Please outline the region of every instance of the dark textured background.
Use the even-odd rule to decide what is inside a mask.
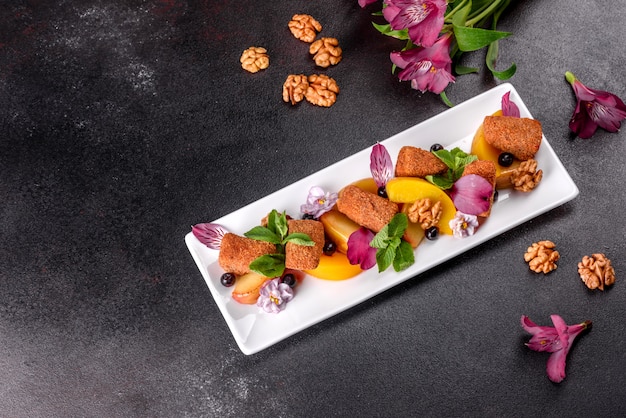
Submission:
[[[0,415],[16,417],[63,416],[275,416],[618,416],[626,406],[626,297],[624,159],[625,135],[600,132],[590,140],[572,139],[567,125],[576,101],[562,74],[569,69],[590,86],[611,91],[626,99],[624,31],[625,2],[577,1],[516,1],[499,26],[515,35],[501,42],[501,68],[517,62],[518,72],[511,80],[533,115],[543,123],[544,133],[580,189],[580,197],[451,261],[253,356],[241,354],[182,240],[192,224],[213,220],[447,109],[437,96],[415,92],[391,74],[388,53],[401,45],[378,34],[369,23],[378,5],[362,11],[355,0],[297,1],[72,0],[58,1],[0,1]],[[336,79],[342,89],[336,104],[327,110],[303,103],[295,108],[281,102],[281,86],[288,73],[316,73],[304,44],[292,37],[286,26],[293,13],[310,13],[324,25],[322,34],[339,38],[345,60],[324,72]],[[594,329],[580,337],[569,355],[566,381],[555,386],[545,376],[546,354],[531,352],[522,344],[528,338],[518,323],[522,313],[547,326],[550,313],[560,313],[569,324],[591,318]],[[589,292],[578,278],[576,262],[593,252],[605,252],[617,271],[617,285],[605,292]],[[548,276],[532,274],[521,258],[527,246],[541,238],[555,241],[561,254],[558,270]],[[456,104],[497,85],[485,71],[461,77],[446,92]],[[243,49],[258,44],[270,50],[270,69],[254,75],[241,70],[238,59]],[[466,65],[482,65],[483,50],[467,57]]]

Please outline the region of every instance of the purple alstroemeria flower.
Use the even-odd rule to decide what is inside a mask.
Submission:
[[[359,5],[363,8],[364,8],[368,5],[373,3],[377,1],[378,0],[358,0]]]
[[[293,299],[293,290],[287,283],[281,283],[280,278],[274,278],[274,279],[266,281],[262,286],[260,290],[260,294],[257,300],[257,306],[261,307],[265,312],[272,313],[279,313],[284,309],[289,301]]]
[[[449,33],[439,38],[432,46],[427,48],[419,47],[400,52],[392,52],[389,57],[394,64],[403,69],[398,75],[399,79],[403,81],[410,80],[412,88],[424,92],[428,90],[439,95],[448,85],[456,80],[451,73],[451,68],[452,61],[450,57],[450,52],[451,34]]]
[[[326,212],[330,211],[335,204],[338,198],[337,193],[325,192],[320,186],[313,186],[310,190],[305,204],[301,205],[300,210],[302,213],[310,215],[317,219]]]
[[[383,8],[383,14],[385,18],[390,24],[392,29],[397,30],[408,29],[408,34],[412,42],[423,47],[431,47],[437,39],[442,29],[444,22],[444,16],[447,6],[447,0],[385,0],[386,7]]]
[[[550,380],[556,383],[561,382],[565,377],[566,357],[576,337],[583,331],[591,327],[592,322],[588,320],[579,324],[568,326],[562,318],[555,314],[550,316],[555,327],[542,326],[538,326],[526,316],[522,314],[521,321],[521,326],[533,336],[526,345],[532,350],[541,352],[545,351],[551,353],[547,363],[547,373]]]
[[[514,102],[510,100],[510,92],[508,92],[503,95],[501,102],[501,107],[503,116],[520,117],[520,111],[518,107]]]
[[[479,225],[478,221],[477,216],[463,213],[461,211],[457,211],[454,218],[450,220],[449,225],[453,232],[453,236],[456,238],[464,238],[473,235],[476,229]]]
[[[465,214],[474,215],[478,215],[488,211],[491,204],[491,200],[494,192],[494,188],[492,184],[484,178],[475,174],[470,174],[461,177],[455,182],[450,190],[450,196],[453,201],[456,208]]]
[[[575,77],[569,70],[565,75],[566,79],[571,85],[573,89],[577,100],[577,104],[573,115],[569,123],[570,130],[581,138],[586,139],[590,138],[596,131],[599,126],[610,132],[617,132],[621,125],[621,121],[626,119],[626,106],[622,100],[614,94],[604,91],[592,89],[587,87]]]
[[[362,227],[351,234],[348,240],[348,245],[347,254],[348,259],[353,266],[359,264],[362,270],[367,270],[376,265],[376,255],[377,249],[370,246],[370,243],[375,236],[374,232]]]
[[[374,146],[370,155],[370,170],[373,178],[379,188],[385,186],[388,181],[393,177],[393,165],[390,154],[382,144],[379,143]]]
[[[220,225],[212,223],[200,223],[192,226],[192,232],[195,237],[202,243],[211,249],[219,250],[223,236],[228,232],[225,228]]]

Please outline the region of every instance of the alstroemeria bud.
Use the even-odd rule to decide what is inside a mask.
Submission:
[[[223,236],[228,232],[225,228],[220,225],[212,223],[203,223],[192,226],[192,232],[195,237],[202,243],[211,249],[219,250]]]

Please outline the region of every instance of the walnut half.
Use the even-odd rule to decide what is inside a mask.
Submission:
[[[307,14],[295,14],[292,18],[292,20],[287,24],[292,34],[299,40],[309,43],[313,42],[318,33],[322,30],[321,24],[311,16]]]
[[[537,273],[543,272],[545,274],[549,273],[557,268],[556,262],[560,258],[560,254],[554,249],[556,245],[551,241],[545,240],[532,244],[532,246],[528,248],[524,256],[525,261],[529,263],[529,268],[533,271]]]
[[[338,64],[342,58],[342,50],[339,46],[339,41],[335,38],[329,38],[323,37],[312,43],[309,48],[309,52],[313,55],[313,58],[317,66],[324,68]]]
[[[589,289],[595,289],[604,290],[604,287],[615,283],[615,272],[609,259],[602,253],[597,253],[590,256],[584,256],[581,262],[578,263],[578,271],[582,280]]]
[[[426,230],[431,227],[435,226],[439,223],[442,213],[441,201],[432,202],[430,198],[423,198],[414,202],[409,209],[408,214],[409,220],[414,223],[419,223],[422,229]]]
[[[309,85],[306,92],[305,97],[307,101],[314,105],[325,107],[331,107],[336,101],[336,96],[339,92],[339,88],[335,80],[325,75],[314,75],[309,75],[308,79]]]
[[[265,48],[261,47],[256,47],[252,46],[244,51],[240,59],[241,65],[243,69],[252,73],[256,73],[260,70],[268,68],[269,64],[269,57]]]
[[[290,102],[293,106],[303,100],[307,91],[309,84],[307,76],[303,74],[298,75],[289,75],[286,80],[283,86],[283,100],[286,102]]]
[[[534,189],[538,185],[542,178],[543,173],[542,170],[537,170],[537,161],[533,159],[528,159],[530,160],[523,161],[518,168],[513,171],[511,175],[511,181],[515,190],[524,192],[528,192]]]

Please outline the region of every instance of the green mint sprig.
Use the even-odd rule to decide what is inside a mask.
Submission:
[[[386,270],[389,266],[393,264],[394,270],[398,272],[407,268],[415,263],[413,250],[410,244],[402,239],[402,237],[408,226],[408,219],[406,214],[402,213],[398,213],[392,218],[390,222],[381,229],[374,237],[370,243],[370,246],[377,249],[376,258],[379,272]]]
[[[463,173],[465,166],[478,159],[476,155],[468,154],[457,147],[449,151],[449,150],[444,149],[433,152],[438,158],[448,166],[448,170],[444,173],[440,175],[431,175],[425,176],[427,180],[440,188],[444,190],[451,188],[454,183],[460,178]]]
[[[301,233],[294,233],[288,234],[288,224],[285,212],[281,213],[273,209],[268,216],[267,226],[257,226],[243,234],[248,238],[256,240],[268,242],[276,245],[276,252],[272,254],[268,254],[258,257],[249,264],[250,270],[267,277],[278,277],[283,274],[285,267],[285,247],[288,241],[298,245],[309,246],[314,246],[315,242],[307,234]]]

